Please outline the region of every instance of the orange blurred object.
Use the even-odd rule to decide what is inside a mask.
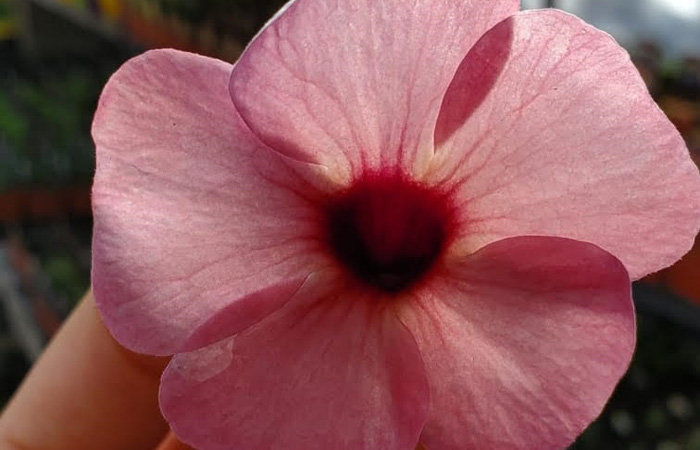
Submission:
[[[680,296],[692,301],[700,306],[700,236],[698,236],[692,249],[678,262],[666,270],[665,278],[667,286],[671,291]]]

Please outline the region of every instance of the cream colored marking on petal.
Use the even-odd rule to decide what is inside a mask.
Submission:
[[[179,357],[173,361],[173,368],[187,378],[192,379],[198,382],[203,382],[214,377],[225,370],[232,363],[232,354],[234,338],[232,337],[195,351],[179,355]],[[202,364],[203,360],[212,361],[207,364]]]

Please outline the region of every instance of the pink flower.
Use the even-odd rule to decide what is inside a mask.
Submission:
[[[259,34],[235,65],[172,50],[149,52],[123,65],[106,86],[93,124],[98,160],[94,191],[94,291],[107,327],[122,344],[141,353],[175,355],[162,377],[161,410],[179,438],[203,450],[254,449],[410,450],[420,442],[431,450],[496,449],[553,449],[565,447],[597,416],[630,361],[636,331],[628,281],[669,265],[690,248],[700,223],[700,178],[677,132],[652,101],[626,54],[610,37],[561,11],[518,12],[517,0],[354,0],[297,0]]]

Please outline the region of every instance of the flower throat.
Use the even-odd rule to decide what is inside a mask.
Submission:
[[[327,211],[328,240],[334,256],[353,274],[363,282],[388,293],[397,293],[422,280],[443,252],[452,228],[452,211],[446,197],[436,190],[421,185],[400,175],[370,174],[358,179],[346,190],[336,195],[329,204]]]

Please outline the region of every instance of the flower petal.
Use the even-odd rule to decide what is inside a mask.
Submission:
[[[437,153],[432,178],[454,188],[465,215],[463,247],[468,253],[504,237],[528,234],[561,236],[593,242],[621,259],[634,279],[671,264],[690,248],[700,225],[700,178],[677,131],[654,103],[627,54],[610,37],[570,15],[554,10],[519,13],[497,25],[475,46],[462,63],[446,95],[436,130]]]
[[[518,10],[519,2],[515,0],[461,0],[418,0],[409,6],[402,0],[370,0],[340,1],[300,0],[292,4],[253,41],[234,68],[230,88],[235,105],[252,130],[270,147],[292,158],[325,166],[347,178],[364,169],[398,165],[411,169],[432,153],[432,136],[437,113],[444,93],[461,59],[482,34],[497,22]]]
[[[157,354],[171,354],[177,351],[193,331],[226,305],[235,310],[240,306],[242,327],[282,305],[311,272],[317,243],[310,239],[313,211],[304,195],[309,190],[280,161],[279,155],[266,149],[247,130],[234,109],[227,91],[231,66],[223,62],[180,52],[168,50],[149,52],[125,64],[106,85],[94,122],[93,133],[97,148],[97,168],[93,193],[95,224],[93,248],[93,283],[95,296],[107,326],[121,343],[136,351]]]
[[[366,298],[317,277],[308,282],[286,306],[241,334],[194,352],[175,355],[163,376],[160,397],[162,410],[177,437],[201,450],[227,450],[233,448],[264,450],[327,450],[413,450],[427,415],[429,399],[423,366],[414,340],[389,309]]]
[[[635,327],[629,280],[626,270],[617,259],[593,245],[561,238],[537,237],[520,237],[499,241],[483,248],[456,266],[428,289],[416,294],[416,300],[402,311],[402,319],[417,340],[427,371],[431,397],[431,413],[420,440],[429,448],[437,450],[486,449],[512,450],[521,449],[551,450],[565,448],[599,413],[630,361],[635,341]]]

